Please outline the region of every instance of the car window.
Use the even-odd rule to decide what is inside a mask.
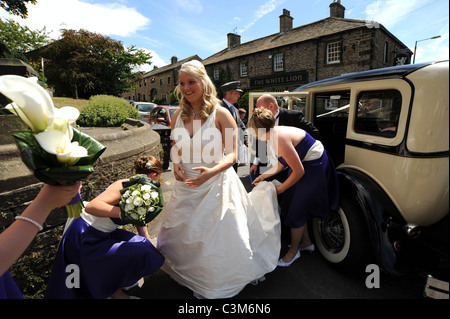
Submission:
[[[357,103],[358,109],[356,113],[355,126],[355,132],[364,134],[377,135],[385,137],[396,137],[398,122],[400,116],[402,97],[400,92],[396,90],[377,90],[375,91],[364,91],[359,93],[357,97]]]
[[[138,106],[138,110],[142,112],[150,112],[154,107],[154,105],[148,104],[139,104]]]
[[[350,100],[350,91],[333,91],[331,92],[320,92],[316,93],[314,99],[315,99],[314,108],[315,116],[323,118],[326,117],[348,117],[348,112]]]
[[[155,117],[156,119],[159,109],[161,108],[157,107],[153,109],[150,114],[151,117]]]

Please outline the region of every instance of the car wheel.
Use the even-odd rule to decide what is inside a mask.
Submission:
[[[348,270],[362,269],[366,267],[371,254],[371,247],[366,225],[361,210],[355,202],[344,198],[337,212],[331,212],[327,219],[313,219],[313,232],[317,247],[321,254],[327,261],[340,268]]]

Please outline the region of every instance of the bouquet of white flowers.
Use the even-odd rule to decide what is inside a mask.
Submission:
[[[137,226],[144,226],[156,217],[161,211],[164,205],[162,192],[159,183],[155,182],[143,174],[132,177],[128,180],[122,183],[124,188],[120,191],[122,196],[119,202],[119,205],[121,209],[121,218],[125,221]]]
[[[35,77],[27,78],[15,75],[1,75],[0,80],[0,92],[13,102],[6,106],[7,110],[18,116],[27,129],[16,133],[12,135],[16,142],[23,162],[34,174],[37,179],[47,184],[54,185],[69,185],[85,179],[93,172],[93,164],[104,151],[106,147],[87,135],[73,128],[71,124],[75,122],[79,115],[78,109],[68,106],[56,109],[49,94],[38,83]],[[82,208],[81,197],[79,193],[67,206],[68,217],[78,218]]]

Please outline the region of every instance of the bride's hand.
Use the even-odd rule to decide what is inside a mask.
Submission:
[[[201,172],[194,178],[186,180],[185,183],[187,186],[196,187],[200,186],[201,185],[205,182],[211,177],[209,173],[211,172],[211,169],[206,167],[197,167],[192,169],[192,170]]]
[[[174,172],[174,176],[176,180],[180,181],[184,181],[184,170],[182,164],[179,164],[173,163]]]

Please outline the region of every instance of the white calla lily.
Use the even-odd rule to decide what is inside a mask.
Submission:
[[[59,162],[64,164],[68,166],[72,166],[76,164],[79,159],[88,155],[88,153],[87,149],[82,146],[79,145],[78,142],[72,142],[70,145],[70,152],[66,154],[57,156]]]
[[[40,146],[48,153],[56,155],[59,162],[68,166],[74,165],[80,158],[89,155],[85,147],[79,146],[78,142],[71,142],[68,135],[59,130],[49,130],[35,135],[35,137]]]
[[[44,88],[39,85],[36,77],[27,78],[15,75],[4,75],[0,77],[0,92],[15,103],[8,105],[7,109],[19,116],[26,125],[28,125],[33,132],[42,132],[53,122],[54,114],[54,106],[51,98]]]
[[[33,124],[33,123],[29,121],[27,117],[20,107],[18,107],[13,101],[13,103],[6,105],[8,106],[4,107],[12,113],[16,114],[24,123],[26,125],[34,132],[36,131],[36,129]]]
[[[69,106],[65,106],[63,107],[54,109],[54,119],[52,125],[48,127],[48,130],[52,129],[56,129],[61,131],[69,135],[69,139],[72,140],[73,136],[73,130],[71,124],[75,122],[78,118],[80,114],[79,110],[77,108]]]

